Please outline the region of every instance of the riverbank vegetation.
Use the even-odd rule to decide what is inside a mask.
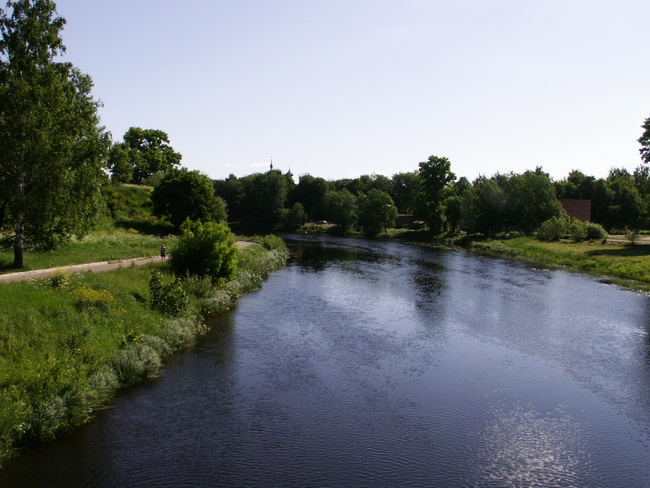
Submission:
[[[586,241],[578,242],[567,240],[547,242],[531,237],[522,236],[514,238],[465,238],[459,244],[472,251],[493,255],[527,260],[545,265],[565,267],[603,277],[609,282],[615,283],[637,290],[650,291],[650,246],[620,242],[614,243]]]
[[[57,433],[90,420],[95,410],[106,404],[118,388],[156,377],[160,373],[164,359],[173,351],[191,344],[205,329],[205,317],[232,307],[241,294],[260,287],[270,272],[283,266],[287,257],[286,248],[280,238],[267,237],[253,239],[260,243],[237,250],[237,270],[229,281],[217,285],[208,277],[189,275],[179,278],[172,273],[168,261],[150,267],[134,267],[101,273],[66,274],[62,272],[44,280],[2,285],[0,291],[0,461],[7,459],[16,448],[29,443],[51,440]]]
[[[47,250],[31,250],[24,253],[24,265],[23,270],[32,270],[103,261],[113,261],[124,259],[155,256],[159,254],[161,242],[165,242],[168,246],[174,243],[176,239],[174,235],[165,236],[163,241],[159,236],[138,233],[132,230],[114,229],[93,232],[79,239],[74,239]],[[0,248],[0,273],[17,271],[12,264],[13,253],[10,249]]]

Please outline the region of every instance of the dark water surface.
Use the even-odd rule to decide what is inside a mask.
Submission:
[[[196,347],[171,358],[161,379],[120,395],[113,408],[101,413],[97,421],[54,443],[28,449],[0,473],[0,486],[87,487],[375,487],[540,486],[629,487],[650,486],[650,298],[597,282],[594,278],[562,271],[536,269],[527,264],[457,252],[386,243],[306,237],[289,241],[296,257],[286,269],[274,273],[262,289],[243,298],[235,310],[216,319],[212,331]]]

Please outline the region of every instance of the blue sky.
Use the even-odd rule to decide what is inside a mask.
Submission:
[[[94,96],[102,100],[101,121],[118,142],[130,126],[165,130],[173,147],[183,155],[182,165],[217,178],[266,170],[272,157],[275,168],[332,179],[413,171],[431,155],[448,157],[457,176],[474,177],[502,172],[520,172],[540,166],[558,180],[574,168],[601,178],[613,167],[633,169],[641,163],[638,150],[643,121],[650,115],[650,2],[643,0],[183,0],[58,0],[58,14],[68,20],[63,36],[67,49],[66,58],[95,80]]]

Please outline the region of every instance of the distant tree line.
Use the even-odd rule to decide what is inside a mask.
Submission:
[[[564,214],[559,199],[587,199],[592,201],[592,221],[599,223],[608,230],[649,228],[650,224],[650,168],[643,164],[630,173],[624,169],[612,169],[607,177],[598,179],[575,170],[562,180],[554,181],[541,167],[521,173],[500,173],[490,176],[480,176],[473,181],[456,177],[447,158],[431,156],[416,171],[398,173],[389,178],[382,175],[365,175],[355,179],[327,180],[307,174],[299,177],[296,184],[291,174],[273,170],[239,178],[233,175],[213,182],[216,194],[226,201],[230,220],[251,228],[294,230],[306,222],[328,221],[338,225],[343,231],[357,227],[373,235],[394,225],[398,213],[412,214],[415,220],[424,222],[434,234],[460,231],[490,235],[515,230],[528,234],[535,232],[545,220]]]

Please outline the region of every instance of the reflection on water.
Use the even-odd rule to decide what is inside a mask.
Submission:
[[[126,392],[96,422],[54,443],[29,449],[0,473],[0,486],[159,486],[332,486],[449,487],[464,486],[646,486],[650,475],[650,419],[649,298],[600,283],[589,277],[560,271],[535,269],[526,264],[457,252],[351,239],[297,236],[289,242],[295,257],[286,269],[274,273],[261,290],[243,298],[236,309],[215,319],[210,333],[193,349],[174,356],[158,381]]]
[[[580,435],[575,426],[575,420],[563,413],[559,408],[552,412],[539,412],[530,404],[525,407],[518,405],[508,408],[495,409],[492,413],[492,417],[481,434],[479,458],[483,467],[479,474],[482,486],[576,486],[582,471],[589,468],[587,453],[581,443]]]

